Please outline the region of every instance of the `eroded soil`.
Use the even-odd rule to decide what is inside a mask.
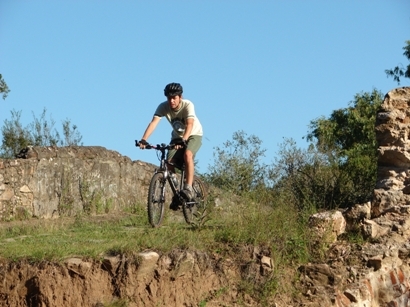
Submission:
[[[266,251],[253,247],[241,247],[236,252],[234,257],[222,257],[216,254],[191,250],[175,250],[167,254],[160,255],[152,251],[135,252],[131,255],[107,255],[100,260],[70,257],[59,263],[44,261],[35,264],[28,261],[11,262],[0,258],[0,306],[15,307],[33,307],[124,306],[130,307],[143,306],[149,307],[168,306],[204,306],[208,307],[219,306],[262,306],[243,286],[247,283],[263,283],[273,272],[265,255]],[[47,223],[72,223],[71,219],[48,220]],[[11,227],[22,222],[0,223],[0,227]],[[40,220],[32,220],[23,222],[32,224],[45,222]],[[265,302],[266,306],[275,306],[273,302]]]

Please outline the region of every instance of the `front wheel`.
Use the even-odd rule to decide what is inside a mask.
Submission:
[[[194,199],[188,202],[184,200],[182,208],[185,221],[189,224],[193,224],[197,219],[200,223],[201,216],[205,214],[204,209],[205,211],[205,200],[207,193],[207,191],[204,184],[199,178],[195,176],[192,187],[194,191]]]
[[[148,202],[147,206],[149,223],[150,223],[152,227],[159,227],[162,222],[164,215],[165,193],[165,188],[166,180],[163,173],[155,173],[152,178],[150,184],[148,192]]]

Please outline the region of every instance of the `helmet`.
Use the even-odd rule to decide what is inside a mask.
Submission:
[[[183,93],[183,89],[181,85],[178,83],[170,83],[165,87],[164,91],[164,95],[168,97],[169,96],[175,96],[179,95],[179,96]]]

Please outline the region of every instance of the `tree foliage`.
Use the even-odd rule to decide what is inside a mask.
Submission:
[[[329,117],[321,117],[310,122],[307,139],[310,143],[307,149],[298,148],[294,140],[290,139],[285,139],[271,165],[262,164],[262,159],[265,155],[265,150],[261,148],[262,141],[256,136],[248,136],[244,131],[234,132],[232,141],[227,141],[220,147],[215,148],[214,159],[215,163],[209,167],[209,173],[205,175],[206,179],[217,187],[230,191],[238,195],[252,196],[254,200],[268,202],[272,204],[278,203],[277,199],[282,199],[281,203],[286,203],[297,208],[302,212],[307,212],[319,209],[332,209],[340,207],[346,207],[370,200],[376,182],[377,170],[377,145],[375,131],[375,124],[377,112],[383,100],[382,92],[374,91],[356,94],[348,107],[333,111]]]
[[[24,148],[28,146],[65,146],[82,145],[81,141],[82,137],[78,130],[76,125],[72,125],[69,119],[67,119],[62,122],[63,138],[55,127],[55,122],[51,116],[47,120],[45,108],[39,117],[37,118],[33,112],[33,121],[25,127],[21,122],[21,111],[11,110],[11,119],[6,119],[2,128],[1,127],[2,137],[2,144],[0,148],[0,157],[7,158],[13,158]]]
[[[348,107],[333,111],[329,117],[321,117],[310,122],[309,131],[307,139],[310,143],[307,149],[298,148],[294,140],[286,139],[281,145],[270,171],[269,176],[273,184],[272,192],[275,198],[283,198],[295,206],[302,212],[308,212],[323,209],[327,210],[342,207],[346,207],[368,201],[371,197],[375,185],[377,173],[377,145],[375,133],[375,124],[377,112],[382,102],[383,96],[381,92],[374,90],[372,92],[356,94]]]
[[[377,111],[383,100],[383,95],[380,91],[374,90],[370,93],[355,94],[354,100],[350,102],[349,107],[333,111],[329,118],[322,117],[310,122],[310,131],[307,136],[308,141],[313,141],[317,149],[328,157],[328,161],[335,161],[340,171],[340,185],[338,194],[342,195],[348,193],[349,197],[343,200],[342,207],[353,203],[362,202],[369,200],[376,181],[377,169],[377,145],[375,133],[375,124]]]
[[[231,141],[226,141],[222,147],[216,147],[214,154],[214,164],[209,167],[209,172],[205,176],[207,180],[217,187],[234,192],[235,194],[242,195],[256,190],[260,187],[265,185],[266,173],[266,166],[260,161],[264,156],[266,150],[261,148],[262,142],[257,136],[253,135],[248,136],[244,131],[238,131],[234,133]]]
[[[6,119],[2,128],[2,144],[0,148],[0,157],[7,158],[12,158],[23,148],[27,147],[30,143],[30,134],[27,128],[23,127],[20,120],[21,116],[21,111],[17,111],[11,110],[11,119]]]
[[[4,94],[3,95],[3,99],[5,99],[10,91],[10,90],[7,85],[1,74],[0,75],[0,93]]]
[[[315,141],[317,145],[321,148],[332,150],[340,157],[348,157],[350,152],[358,148],[366,154],[374,154],[376,145],[375,132],[375,126],[376,114],[383,100],[383,95],[380,91],[374,90],[371,93],[367,92],[354,95],[354,100],[349,103],[349,107],[336,110],[332,112],[329,118],[321,117],[310,122],[310,131],[307,136],[307,141]]]
[[[408,64],[406,68],[401,64],[400,64],[393,68],[394,69],[389,69],[385,70],[387,77],[393,77],[394,81],[396,81],[399,86],[401,81],[400,79],[401,77],[410,78],[410,64]],[[407,46],[403,47],[404,51],[403,55],[410,61],[410,40],[409,40],[405,42]]]
[[[342,180],[342,176],[336,161],[332,160],[331,156],[318,150],[315,146],[311,145],[306,149],[298,148],[294,139],[285,139],[283,143],[279,145],[279,150],[270,169],[269,176],[273,183],[272,193],[274,198],[285,198],[288,203],[293,205],[301,211],[309,211],[319,209],[332,209],[338,207],[343,198],[340,192],[340,183]]]

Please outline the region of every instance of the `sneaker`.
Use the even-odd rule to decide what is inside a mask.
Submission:
[[[194,197],[194,192],[192,186],[187,185],[186,184],[184,188],[181,192],[184,197],[189,201],[191,201]]]
[[[178,211],[181,207],[181,204],[178,198],[179,197],[174,196],[172,199],[172,201],[169,208],[174,211]]]

